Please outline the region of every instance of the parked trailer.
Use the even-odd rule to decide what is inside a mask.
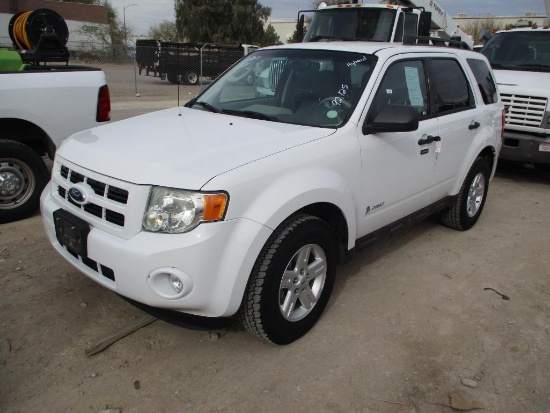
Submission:
[[[242,44],[214,43],[195,43],[161,42],[154,40],[139,40],[136,44],[136,59],[140,73],[145,69],[146,76],[151,72],[162,79],[167,78],[172,84],[183,83],[193,85],[198,83],[201,77],[215,78],[242,57],[255,50],[258,46]]]

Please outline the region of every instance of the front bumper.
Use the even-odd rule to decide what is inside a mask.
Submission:
[[[505,160],[528,163],[533,163],[550,164],[550,136],[545,137],[514,132],[507,130],[505,130],[502,148],[501,147],[500,158]]]
[[[94,221],[84,216],[79,216],[91,224],[87,240],[87,258],[72,253],[59,243],[56,237],[53,215],[54,210],[68,208],[58,201],[54,183],[50,183],[43,192],[41,199],[41,211],[48,238],[57,251],[76,268],[98,283],[127,298],[149,306],[209,317],[223,317],[232,315],[238,310],[247,281],[256,258],[271,232],[269,228],[244,218],[198,225],[192,232],[181,234],[162,234],[139,232],[128,239],[107,232],[93,225]],[[169,274],[174,274],[180,278],[184,287],[180,294],[170,285]]]

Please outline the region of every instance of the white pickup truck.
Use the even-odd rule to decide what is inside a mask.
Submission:
[[[304,335],[318,320],[330,297],[338,263],[343,261],[352,251],[434,213],[440,214],[443,224],[462,231],[471,228],[481,216],[501,145],[503,109],[488,61],[480,53],[449,47],[334,41],[263,48],[248,55],[186,105],[90,129],[70,137],[56,154],[51,181],[41,197],[41,211],[48,236],[55,249],[70,263],[97,283],[148,308],[209,317],[229,317],[236,314],[247,329],[265,340],[284,345]],[[241,81],[252,73],[255,80],[252,84]]]
[[[109,120],[110,104],[109,92],[105,75],[100,69],[86,67],[62,65],[34,66],[29,65],[22,70],[0,70],[0,222],[9,222],[27,217],[38,209],[40,194],[49,179],[49,173],[42,156],[48,155],[52,160],[56,149],[68,137],[76,132],[96,126]],[[11,60],[16,52],[3,49],[0,54],[0,59],[7,55]]]
[[[500,157],[505,160],[524,163],[528,165],[541,164],[550,164],[550,26],[503,30],[496,33],[481,50],[490,62],[494,71],[502,99],[507,109],[503,145]]]

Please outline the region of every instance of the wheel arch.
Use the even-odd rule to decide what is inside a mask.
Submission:
[[[344,214],[340,208],[331,203],[323,202],[312,204],[303,207],[295,213],[302,213],[316,217],[322,220],[328,224],[335,236],[339,255],[339,263],[343,263],[346,262],[348,250],[349,232],[348,223]]]
[[[495,148],[491,146],[487,146],[478,154],[478,158],[480,157],[485,159],[488,161],[491,172],[491,179],[496,169],[496,150]]]
[[[0,121],[0,138],[20,142],[30,147],[41,156],[47,154],[52,160],[55,153],[56,148],[50,137],[48,135],[43,129],[31,122],[22,119],[12,118],[2,118]]]
[[[478,154],[474,156],[468,156],[465,158],[469,162],[464,162],[459,172],[456,176],[457,178],[454,186],[452,192],[453,195],[458,193],[468,173],[472,166],[478,158],[482,158],[486,160],[489,164],[490,169],[492,178],[495,172],[497,162],[496,161],[496,149],[492,146],[488,145],[481,148],[477,148],[477,150],[472,152]]]

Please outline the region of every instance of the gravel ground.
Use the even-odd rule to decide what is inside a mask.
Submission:
[[[499,413],[550,413],[550,261],[548,208],[550,204],[550,169],[529,170],[502,163],[491,185],[487,204],[479,223],[468,232],[457,232],[441,226],[432,218],[364,250],[339,270],[333,295],[323,317],[309,334],[289,346],[280,347],[261,342],[233,322],[226,332],[189,331],[158,320],[123,338],[95,356],[86,357],[85,350],[95,340],[148,316],[81,274],[64,261],[47,242],[39,215],[20,222],[0,225],[0,412],[134,412],[138,413],[221,412],[315,412],[440,413],[456,411],[451,405],[465,409],[484,406],[484,411]],[[159,79],[138,77],[139,97],[135,97],[133,67],[106,66],[113,104],[113,120],[177,104],[177,87]],[[180,97],[196,94],[200,87],[181,87]],[[507,301],[488,287],[510,297]]]

